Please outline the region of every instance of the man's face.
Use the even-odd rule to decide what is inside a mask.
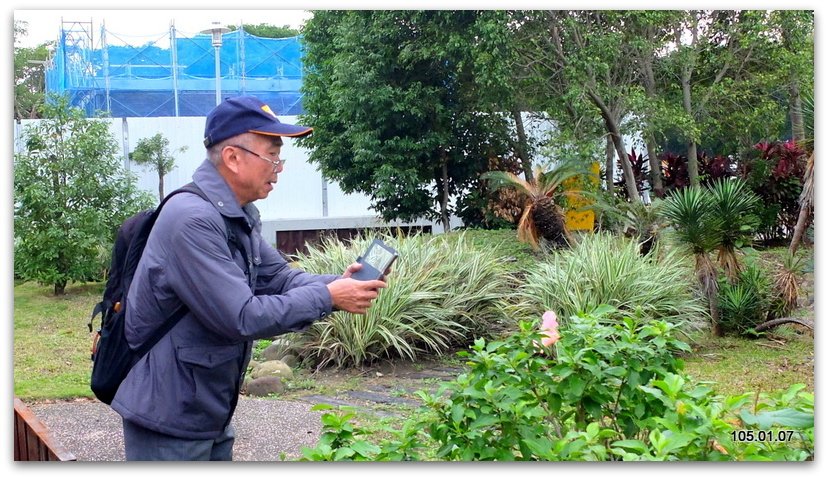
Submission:
[[[234,154],[239,156],[236,194],[241,205],[266,198],[272,190],[278,178],[278,174],[282,172],[284,167],[280,157],[282,142],[281,138],[255,134],[241,135],[234,146],[228,146],[224,148],[231,148]]]

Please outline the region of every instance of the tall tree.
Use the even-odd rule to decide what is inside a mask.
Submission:
[[[30,280],[53,284],[56,296],[63,294],[68,281],[86,281],[98,278],[100,262],[96,259],[99,249],[111,247],[116,229],[126,217],[152,203],[150,198],[136,189],[134,178],[125,171],[117,154],[117,143],[105,121],[85,118],[83,110],[69,107],[67,98],[57,98],[44,106],[44,119],[25,128],[22,135],[26,150],[14,156],[14,251],[15,275]]]
[[[164,190],[164,179],[165,175],[175,168],[175,158],[169,150],[169,140],[163,134],[159,133],[151,137],[139,140],[134,151],[130,153],[130,159],[140,165],[147,166],[157,172],[158,178],[158,185],[159,201],[163,200],[165,195]],[[174,151],[177,153],[182,153],[186,151],[188,147],[184,146]]]
[[[676,49],[670,54],[669,63],[678,81],[673,87],[677,89],[684,112],[684,118],[678,125],[685,142],[690,182],[695,186],[700,185],[698,158],[700,142],[710,143],[710,139],[726,129],[729,133],[717,137],[727,142],[726,136],[734,137],[744,143],[760,140],[750,134],[757,129],[771,130],[773,114],[777,104],[773,97],[776,92],[769,90],[779,66],[767,55],[773,35],[768,25],[770,12],[750,10],[714,10],[710,11],[687,11],[682,21],[677,22],[673,30]]]
[[[680,11],[649,10],[647,11],[629,11],[624,14],[624,20],[633,58],[641,72],[640,79],[644,92],[641,104],[633,105],[632,109],[641,120],[641,130],[648,156],[651,187],[657,197],[664,197],[664,190],[662,170],[658,156],[658,147],[657,138],[663,131],[666,125],[672,125],[674,120],[678,116],[661,91],[664,80],[656,75],[661,68],[662,59],[672,40],[670,27],[677,17],[682,15]]]
[[[41,44],[33,48],[18,47],[18,43],[28,32],[28,23],[21,21],[15,21],[14,26],[14,119],[31,119],[38,118],[39,110],[43,105],[45,97],[45,70],[51,42]]]
[[[778,10],[771,13],[770,18],[772,23],[778,26],[778,34],[781,39],[782,71],[787,73],[790,119],[792,130],[792,138],[800,143],[806,140],[806,130],[803,118],[803,108],[802,97],[803,93],[810,94],[813,88],[814,58],[814,12],[810,10]]]
[[[548,90],[557,94],[551,101],[563,103],[563,108],[569,112],[569,121],[582,118],[587,104],[592,107],[602,123],[621,165],[627,195],[634,201],[640,201],[633,171],[627,156],[622,129],[629,110],[630,95],[641,95],[637,80],[638,70],[632,67],[621,12],[607,11],[542,11],[530,15],[524,26],[528,42],[515,42],[521,50],[527,68],[531,69],[539,80],[545,82]],[[607,171],[608,185],[611,181],[613,171]]]
[[[423,215],[440,218],[447,229],[453,201],[459,202],[470,184],[488,169],[488,158],[503,155],[507,145],[505,120],[496,102],[506,94],[504,85],[508,76],[505,63],[501,63],[498,53],[509,48],[504,12],[493,11],[318,11],[303,29],[306,74],[303,85],[305,121],[315,127],[315,133],[299,141],[311,150],[310,161],[318,163],[324,176],[338,181],[345,192],[361,191],[372,197],[372,207],[387,219],[412,219]]]

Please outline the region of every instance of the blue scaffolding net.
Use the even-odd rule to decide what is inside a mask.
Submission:
[[[216,87],[220,86],[222,98],[237,95],[255,95],[270,105],[278,115],[297,115],[303,113],[301,98],[302,68],[301,36],[275,39],[254,36],[240,29],[222,35],[221,47],[213,47],[211,34],[197,34],[190,37],[178,36],[175,27],[140,46],[131,45],[121,37],[102,28],[98,45],[94,45],[90,31],[70,27],[62,29],[53,56],[46,69],[46,92],[67,95],[71,105],[80,107],[91,117],[102,111],[114,117],[204,116],[216,105]],[[219,59],[220,81],[216,80],[216,55]]]

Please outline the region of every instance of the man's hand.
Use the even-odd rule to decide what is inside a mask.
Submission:
[[[348,276],[331,282],[327,286],[332,298],[332,303],[335,308],[357,314],[365,314],[371,305],[372,301],[378,297],[379,289],[387,287],[386,282],[379,280],[361,281],[350,278],[348,272],[353,272],[350,265],[347,272]]]
[[[361,263],[355,262],[348,266],[342,276],[344,278],[350,278],[354,272],[355,273],[360,270],[363,266]],[[382,281],[386,281],[386,276],[391,273],[391,268],[390,265],[379,279]]]
[[[361,269],[363,265],[361,263],[355,262],[348,266],[342,276],[344,278],[349,278],[351,277],[353,273],[355,273]]]

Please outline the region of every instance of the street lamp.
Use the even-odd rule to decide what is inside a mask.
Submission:
[[[215,85],[216,105],[219,105],[221,101],[221,84],[220,61],[220,50],[222,43],[222,35],[230,31],[230,29],[222,26],[220,22],[212,22],[212,28],[199,32],[212,35],[212,45],[215,51],[215,79],[216,87]]]

